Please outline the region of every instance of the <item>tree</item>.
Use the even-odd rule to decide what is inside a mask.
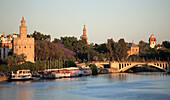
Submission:
[[[55,39],[51,42],[56,43],[61,43],[61,40],[56,38],[53,38]]]
[[[165,48],[170,49],[170,42],[168,41],[163,41],[162,44]]]
[[[137,55],[130,55],[128,58],[129,62],[130,61],[140,62],[141,60],[141,58]]]
[[[125,39],[120,39],[116,45],[115,51],[116,55],[114,56],[116,56],[118,61],[125,59],[126,59],[128,54],[127,53],[127,46],[124,40]]]
[[[65,47],[73,51],[74,51],[74,44],[78,42],[77,38],[75,37],[69,37],[65,36],[67,37],[61,37],[61,43],[64,44]]]
[[[17,66],[19,69],[29,69],[31,71],[38,71],[39,67],[35,64],[29,61],[26,61],[26,62]],[[17,70],[18,70],[18,69],[17,68]]]
[[[109,54],[107,53],[110,60],[111,61],[113,61],[115,57],[115,48],[116,50],[115,45],[115,41],[114,43],[113,39],[108,39],[107,42],[108,40],[107,44],[107,48],[109,52]]]
[[[90,67],[92,74],[93,75],[97,75],[98,73],[98,69],[96,65],[95,64],[91,64]]]
[[[77,65],[72,61],[65,61],[64,64],[65,69],[66,68],[71,67],[77,67]]]
[[[145,55],[146,57],[146,53],[148,49],[149,51],[149,44],[143,41],[140,41],[139,44],[139,51],[140,49],[139,53],[140,51],[140,56],[144,57]]]
[[[34,31],[34,33],[30,35],[37,41],[37,40],[41,41],[46,40],[50,41],[51,40],[51,36],[49,35],[44,35],[39,32]]]

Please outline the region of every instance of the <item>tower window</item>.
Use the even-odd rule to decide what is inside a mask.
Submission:
[[[26,46],[25,47],[26,49]]]

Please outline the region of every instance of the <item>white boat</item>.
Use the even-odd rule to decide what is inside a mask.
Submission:
[[[62,77],[78,77],[79,75],[79,69],[76,67],[71,67],[69,68],[63,68],[61,71],[61,73]]]
[[[19,71],[15,72],[12,71],[10,78],[10,80],[28,80],[32,79],[32,73],[31,75],[30,70],[17,70]]]
[[[79,76],[89,76],[91,74],[90,69],[91,68],[85,68],[79,67]]]
[[[62,78],[62,76],[60,70],[61,69],[48,69],[44,71],[44,78],[47,79],[55,79]]]

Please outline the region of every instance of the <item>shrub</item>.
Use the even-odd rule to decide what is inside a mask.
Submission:
[[[98,69],[96,65],[95,64],[91,64],[90,66],[91,72],[92,70],[92,75],[97,75],[98,73]]]

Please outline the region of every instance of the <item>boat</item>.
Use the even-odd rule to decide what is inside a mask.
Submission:
[[[69,68],[63,68],[61,71],[61,76],[64,77],[78,77],[79,75],[79,68],[75,67],[71,67]]]
[[[30,70],[19,70],[15,72],[12,71],[10,76],[9,80],[13,80],[11,81],[16,80],[31,80],[32,78],[32,73],[31,75]]]
[[[91,68],[85,68],[79,67],[79,76],[89,76],[91,74],[90,69]]]
[[[38,80],[42,79],[42,76],[38,74],[39,75],[33,75],[32,78],[34,80]]]
[[[60,69],[48,69],[44,71],[44,78],[47,79],[57,79],[62,78],[60,71]]]

